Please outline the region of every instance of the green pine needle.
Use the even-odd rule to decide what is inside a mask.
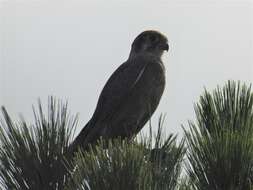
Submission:
[[[38,113],[34,110],[35,121],[33,125],[28,125],[23,118],[17,123],[12,120],[4,107],[2,107],[2,112],[5,120],[1,122],[0,133],[0,140],[1,144],[0,151],[0,181],[2,186],[6,189],[24,190],[33,189],[39,190],[41,189],[45,190],[52,189],[63,189],[66,182],[64,175],[67,171],[65,168],[63,161],[64,157],[64,153],[67,149],[77,122],[77,118],[69,117],[67,111],[67,105],[56,101],[53,97],[49,97],[47,118],[45,115],[40,100],[38,104]]]
[[[77,154],[73,165],[76,166],[72,176],[73,179],[68,187],[69,190],[80,189],[84,190],[88,189],[97,190],[127,190],[131,189],[136,190],[176,190],[179,186],[179,179],[181,172],[183,158],[185,150],[182,141],[178,146],[176,142],[176,138],[172,134],[166,139],[161,138],[162,130],[162,116],[159,121],[159,125],[157,134],[155,137],[155,145],[152,150],[151,144],[152,144],[150,137],[142,140],[142,142],[129,142],[119,139],[107,142],[101,140],[100,143],[89,152],[82,152],[80,149]],[[107,149],[104,149],[104,142],[108,144]]]
[[[251,92],[251,87],[247,88],[246,85],[242,85],[239,83],[229,81],[222,90],[219,86],[211,95],[209,92],[205,91],[204,95],[200,97],[200,101],[196,106],[196,110],[197,124],[190,122],[190,131],[185,131],[188,148],[187,154],[189,162],[186,166],[189,177],[193,184],[195,190],[250,190],[252,182],[253,150],[253,95]]]
[[[26,190],[30,189],[43,190],[89,190],[126,190],[130,189],[137,190],[251,190],[253,178],[253,95],[251,91],[251,86],[247,86],[238,82],[229,81],[223,88],[219,87],[210,94],[206,89],[195,108],[197,122],[189,122],[190,130],[185,130],[185,138],[178,143],[177,137],[173,135],[164,136],[162,130],[164,117],[160,116],[157,133],[154,137],[151,131],[148,137],[138,140],[128,141],[120,139],[110,140],[106,142],[101,139],[97,145],[91,146],[89,151],[84,152],[80,149],[74,158],[65,157],[72,139],[77,123],[77,117],[70,117],[67,110],[67,105],[60,102],[51,97],[49,99],[47,113],[43,109],[39,100],[38,112],[34,110],[34,124],[29,124],[22,118],[17,122],[13,121],[4,107],[1,108],[3,116],[0,126],[0,184],[3,189]],[[182,164],[185,164],[186,173],[182,172]],[[183,160],[186,151],[187,161]],[[185,141],[187,146],[183,146]]]

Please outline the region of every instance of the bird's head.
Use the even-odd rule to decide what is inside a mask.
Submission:
[[[130,56],[135,56],[139,54],[147,53],[157,57],[160,58],[162,55],[164,51],[168,51],[169,49],[168,41],[166,37],[166,36],[157,31],[149,30],[141,33],[136,37],[132,44],[131,53],[130,51]]]

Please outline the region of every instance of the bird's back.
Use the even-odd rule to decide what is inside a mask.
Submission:
[[[122,64],[111,76],[104,87],[101,93],[94,113],[91,119],[83,129],[74,142],[76,144],[82,144],[84,148],[87,144],[95,142],[101,137],[108,139],[117,137],[130,138],[138,133],[149,119],[157,107],[165,87],[165,73],[163,65],[161,61],[152,57],[146,56],[136,56],[136,57]]]
[[[151,57],[140,57],[142,56],[136,58],[136,65],[140,62],[146,62],[145,69],[144,67],[143,73],[140,73],[141,75],[126,99],[122,103],[120,111],[115,114],[111,121],[110,131],[105,133],[105,137],[107,133],[114,137],[120,136],[130,138],[138,133],[150,118],[156,109],[159,103],[164,90],[165,84],[165,74],[164,68],[162,62]]]

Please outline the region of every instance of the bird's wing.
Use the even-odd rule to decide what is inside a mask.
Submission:
[[[91,119],[82,130],[71,145],[71,149],[75,150],[78,146],[83,145],[83,147],[87,146],[90,143],[99,138],[102,125],[99,125],[104,121],[109,119],[113,117],[113,116],[127,100],[127,98],[138,82],[143,74],[149,62],[142,60],[137,59],[135,60],[127,61],[120,66],[111,76],[108,80],[103,89],[101,93],[94,113]]]
[[[76,140],[81,141],[86,144],[91,142],[99,136],[100,127],[104,127],[100,124],[111,119],[116,112],[119,111],[121,106],[123,106],[127,100],[129,96],[141,78],[147,67],[151,63],[142,58],[138,58],[140,59],[131,60],[131,62],[128,61],[122,64],[111,76],[104,87],[99,97],[96,109],[91,119],[87,125],[83,128],[81,132],[78,136]]]
[[[93,118],[95,120],[99,120],[101,121],[109,117],[115,113],[122,104],[126,100],[128,96],[134,88],[135,86],[141,78],[148,64],[148,62],[147,61],[136,59],[138,60],[132,60],[132,63],[126,62],[119,67],[112,75],[107,82],[102,91],[99,98],[96,109],[94,113]]]

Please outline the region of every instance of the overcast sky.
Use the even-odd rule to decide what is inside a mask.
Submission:
[[[94,0],[90,1],[80,0],[2,0],[0,7],[0,46],[1,50],[0,59],[0,104],[6,106],[12,116],[17,116],[20,112],[30,121],[32,117],[31,105],[36,103],[39,96],[45,104],[48,96],[53,95],[64,100],[68,100],[71,113],[79,113],[79,130],[90,118],[95,108],[100,91],[108,78],[115,69],[127,59],[133,39],[143,30],[152,29],[159,30],[168,37],[170,45],[170,52],[164,56],[167,79],[166,89],[156,113],[152,119],[153,124],[157,124],[157,118],[160,113],[167,113],[166,126],[167,132],[182,133],[181,124],[186,124],[188,119],[194,120],[193,105],[203,91],[204,86],[211,90],[218,85],[222,85],[229,79],[240,80],[251,84],[253,77],[253,0],[162,0],[158,1],[116,0],[110,1]]]

